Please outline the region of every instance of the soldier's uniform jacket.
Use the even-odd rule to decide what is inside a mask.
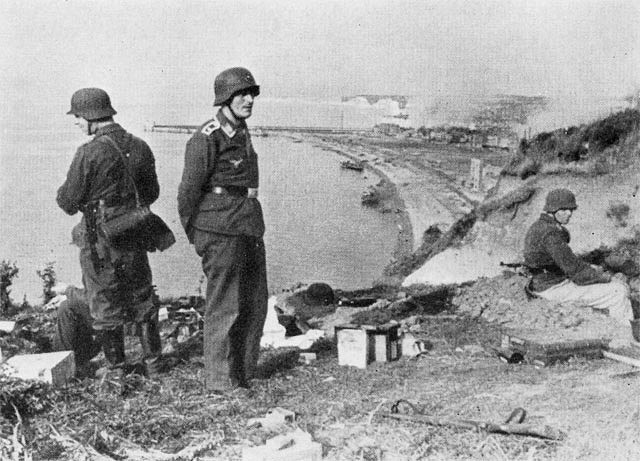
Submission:
[[[543,291],[557,284],[569,279],[578,285],[586,285],[610,281],[603,274],[575,255],[569,246],[570,238],[569,231],[563,226],[557,223],[551,215],[543,213],[540,217],[530,228],[525,236],[524,255],[525,264],[533,274],[531,289],[538,292]]]
[[[191,241],[193,229],[230,235],[244,235],[262,238],[265,229],[261,205],[257,199],[246,196],[247,188],[258,188],[258,161],[245,121],[233,126],[220,109],[213,119],[202,125],[187,143],[185,154],[184,168],[178,194],[178,210],[182,224]]]
[[[127,157],[128,167],[135,181],[141,203],[149,205],[159,197],[159,186],[155,168],[155,161],[152,151],[144,141],[127,132],[118,124],[114,123],[99,129],[92,140],[78,148],[70,167],[65,181],[57,193],[57,203],[66,213],[73,215],[79,211],[84,213],[82,221],[73,231],[73,242],[82,248],[85,244],[86,215],[102,200],[106,210],[111,216],[115,216],[135,206],[135,193],[121,156],[109,142],[100,138],[107,135],[113,140]]]

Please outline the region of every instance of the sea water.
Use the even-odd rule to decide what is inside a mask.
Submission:
[[[341,156],[306,143],[295,143],[289,137],[273,136],[252,139],[260,160],[260,199],[265,213],[268,278],[270,291],[275,292],[298,283],[325,282],[337,288],[351,289],[369,286],[380,274],[392,256],[398,233],[394,216],[377,212],[362,206],[359,200],[362,192],[379,180],[372,174],[340,169]],[[37,301],[42,291],[42,283],[35,271],[52,261],[59,281],[80,285],[81,279],[77,248],[70,244],[70,232],[81,216],[67,216],[55,203],[56,189],[62,184],[75,151],[80,144],[88,140],[66,119],[67,124],[53,127],[5,125],[0,143],[0,260],[15,262],[20,271],[11,288],[11,297],[18,302],[25,296],[31,301]],[[176,210],[176,194],[183,166],[184,148],[189,136],[184,134],[154,133],[131,129],[133,133],[144,138],[155,152],[161,195],[151,208],[168,223],[176,235],[177,243],[165,252],[149,254],[155,283],[161,296],[177,296],[205,291],[200,261],[184,235]]]

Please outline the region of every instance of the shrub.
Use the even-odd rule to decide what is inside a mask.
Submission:
[[[618,164],[623,164],[638,153],[637,140],[639,139],[640,111],[628,109],[592,123],[553,131],[540,133],[529,141],[521,141],[518,152],[505,168],[505,174],[517,175],[523,178],[536,174],[551,174],[561,172],[571,172],[575,168],[564,168],[556,164],[561,161],[567,165],[576,166],[575,172],[579,174],[600,175],[608,173]]]
[[[640,125],[640,111],[628,109],[627,110],[613,114],[602,120],[591,125],[588,130],[588,142],[601,150],[616,143],[634,130],[637,130]]]
[[[608,210],[607,208],[606,214],[607,218],[612,219],[617,227],[627,227],[627,219],[629,215],[630,208],[628,204],[619,201],[615,201],[610,203]]]
[[[37,270],[36,273],[41,279],[43,283],[43,299],[45,304],[53,298],[54,296],[52,289],[56,282],[57,277],[54,268],[55,262],[47,262],[42,270]]]
[[[536,175],[540,171],[541,167],[541,162],[535,159],[531,158],[527,158],[519,166],[517,171],[517,175],[523,180],[524,180],[531,176]]]
[[[13,263],[3,260],[0,264],[0,313],[7,314],[12,304],[10,296],[10,291],[9,287],[12,285],[14,277],[17,277],[19,270],[14,261]]]
[[[437,225],[432,225],[423,233],[422,242],[419,248],[411,254],[403,257],[396,261],[390,263],[384,270],[384,274],[390,276],[399,275],[405,277],[407,276],[420,267],[426,260],[430,252],[431,247],[439,240],[442,235],[442,232]]]

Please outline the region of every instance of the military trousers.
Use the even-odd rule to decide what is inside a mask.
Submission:
[[[69,350],[74,352],[77,364],[83,364],[89,361],[98,351],[98,346],[93,337],[94,333],[90,311],[87,301],[85,291],[71,286],[66,293],[67,299],[60,304],[57,310],[57,316],[56,329],[53,341],[53,348],[58,351]]]
[[[204,327],[204,346],[205,384],[208,390],[224,390],[234,386],[243,385],[254,376],[259,356],[261,338],[267,313],[268,291],[267,287],[266,264],[264,241],[261,237],[219,234],[195,229],[193,235],[193,242],[197,253],[202,259],[202,268],[207,279]]]
[[[543,298],[560,304],[567,303],[576,303],[596,310],[607,311],[610,317],[627,326],[628,326],[628,321],[633,319],[633,315],[632,308],[629,296],[629,289],[626,283],[614,278],[610,282],[585,285],[578,285],[568,279],[541,292],[534,293]]]
[[[113,248],[99,235],[93,251],[88,243],[81,248],[80,257],[83,283],[87,292],[88,301],[94,330],[114,330],[129,322],[139,323],[153,321],[158,312],[153,300],[152,276],[146,251],[142,250],[122,250]]]

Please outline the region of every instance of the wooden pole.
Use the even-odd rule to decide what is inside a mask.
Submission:
[[[607,351],[603,351],[603,353],[604,357],[630,365],[637,367],[640,367],[640,360],[625,356],[613,353]]]

